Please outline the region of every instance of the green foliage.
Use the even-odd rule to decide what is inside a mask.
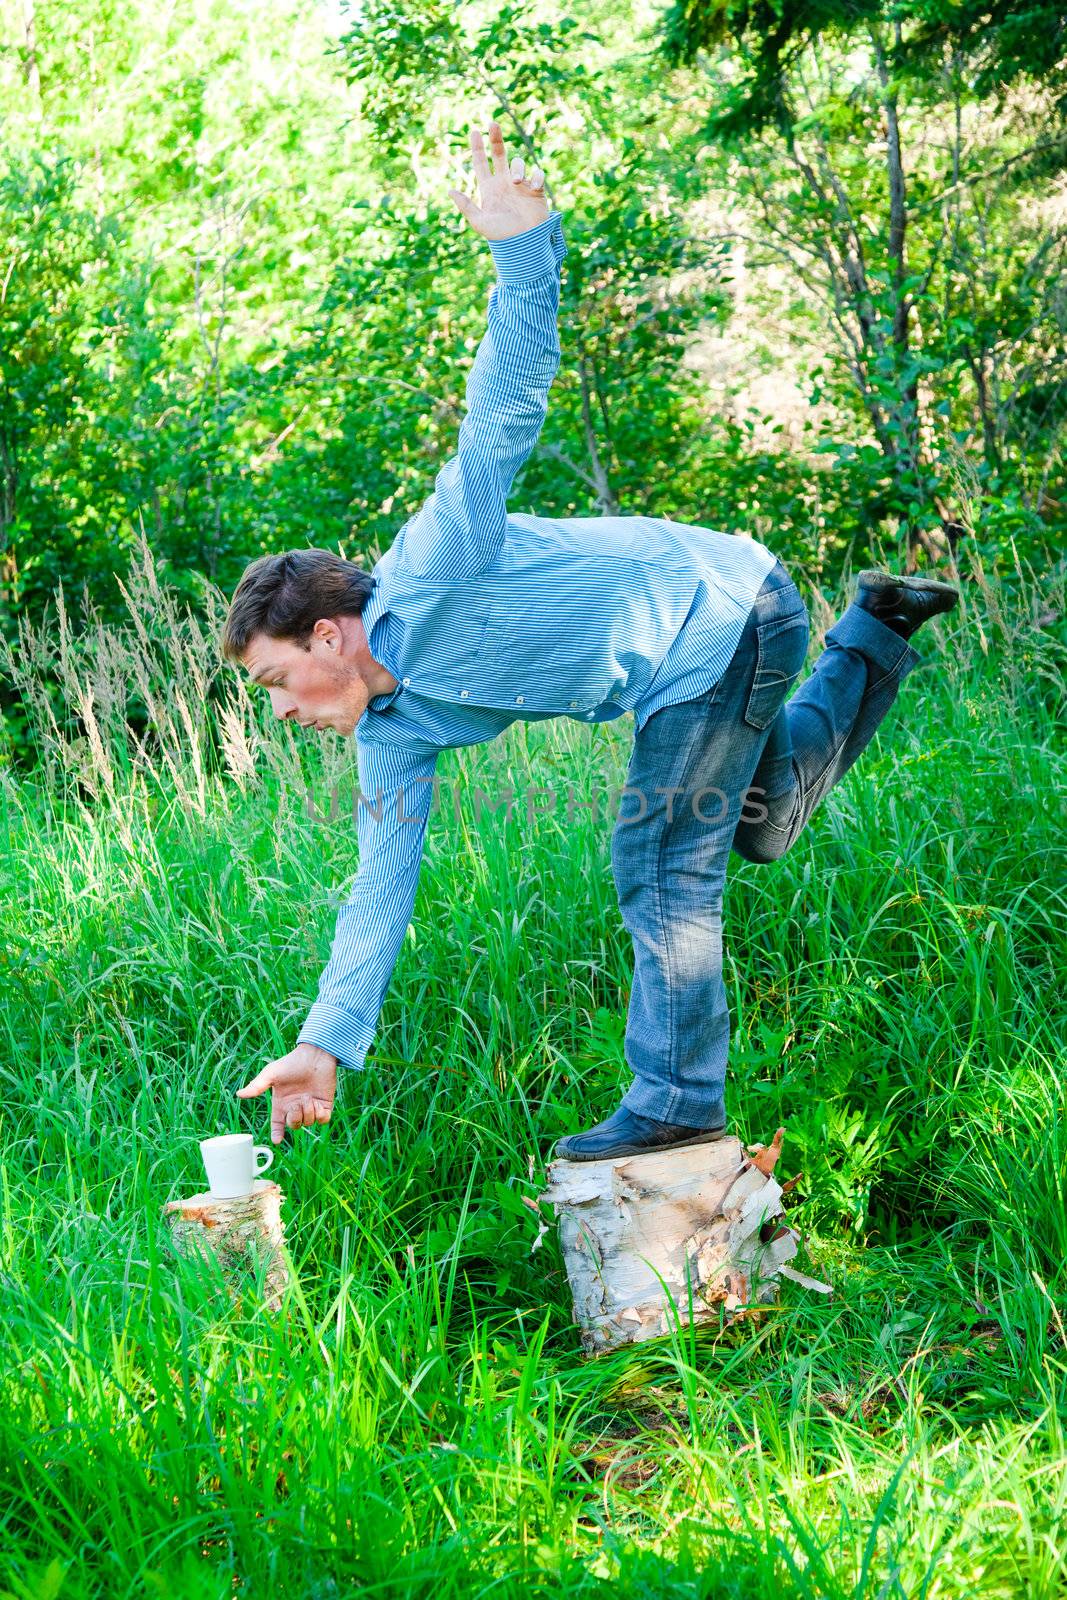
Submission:
[[[869,520],[897,525],[907,558],[949,556],[972,528],[956,494],[957,457],[962,451],[993,505],[998,493],[1021,494],[1036,515],[1059,512],[1063,480],[1062,445],[1067,372],[1063,364],[1064,305],[1060,285],[1067,237],[1055,195],[1067,148],[1061,103],[1040,83],[1026,97],[1006,98],[1000,93],[1025,67],[1014,53],[1024,32],[1047,30],[1049,19],[1039,7],[1020,16],[891,3],[787,5],[680,2],[663,17],[663,52],[674,63],[696,65],[702,50],[715,51],[704,125],[708,140],[729,150],[719,169],[738,176],[752,244],[765,246],[769,263],[785,262],[798,288],[801,317],[820,305],[831,335],[829,356],[811,396],[864,419],[874,451],[850,429],[838,457],[857,466],[849,485]],[[1046,36],[1033,61],[1045,60]]]
[[[998,96],[1020,79],[1043,85],[1059,93],[1058,110],[1067,113],[1067,102],[1061,97],[1067,84],[1067,17],[1059,0],[1028,0],[1023,6],[1009,0],[911,0],[899,9],[917,24],[914,52],[935,52],[948,46],[966,60],[973,75],[974,90],[980,95]],[[1061,143],[1061,162],[1065,152]]]
[[[98,222],[75,203],[75,174],[69,159],[50,160],[42,155],[0,174],[0,218],[7,251],[4,291],[0,304],[0,518],[9,564],[17,570],[22,595],[38,602],[51,593],[77,550],[99,544],[107,530],[87,489],[94,478],[115,479],[115,444],[121,451],[128,418],[108,404],[108,370],[125,363],[126,343],[109,303],[108,275],[116,263],[116,228]],[[133,385],[118,384],[118,394],[129,397]]]
[[[980,98],[998,96],[1020,79],[1062,90],[1067,83],[1067,18],[1056,0],[1021,6],[1001,0],[833,0],[673,0],[662,20],[663,53],[674,64],[692,64],[699,52],[730,42],[740,51],[745,69],[719,124],[724,134],[747,132],[770,123],[789,125],[788,86],[794,71],[811,45],[866,37],[881,27],[894,33],[893,61],[898,87],[904,77],[929,81],[950,58],[958,69],[966,64],[970,92]],[[1057,112],[1067,112],[1067,101],[1058,101]],[[1067,154],[1061,141],[1060,160]]]

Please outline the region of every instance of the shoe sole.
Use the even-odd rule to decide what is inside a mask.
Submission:
[[[550,1158],[578,1162],[587,1162],[620,1159],[633,1155],[656,1154],[664,1151],[682,1149],[687,1147],[716,1141],[727,1136],[727,1128],[725,1124],[722,1128],[709,1130],[682,1141],[660,1144],[653,1146],[616,1148],[608,1152],[570,1154],[555,1147]]]
[[[958,599],[960,591],[956,586],[939,580],[934,580],[916,576],[898,576],[875,569],[865,569],[856,576],[857,587],[878,588],[886,589],[900,586],[913,590],[926,591],[948,595]]]

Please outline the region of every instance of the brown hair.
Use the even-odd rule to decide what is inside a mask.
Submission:
[[[362,615],[375,582],[362,568],[327,550],[311,547],[258,558],[247,566],[233,595],[220,637],[220,649],[225,660],[240,661],[254,634],[261,632],[274,639],[287,639],[307,650],[314,625],[321,618]]]

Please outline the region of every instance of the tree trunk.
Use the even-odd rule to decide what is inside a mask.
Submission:
[[[268,1310],[277,1311],[290,1280],[290,1268],[280,1211],[284,1196],[278,1184],[269,1180],[256,1180],[251,1194],[229,1199],[216,1199],[206,1192],[166,1203],[163,1214],[169,1215],[175,1251],[181,1256],[217,1264],[232,1292],[262,1284],[262,1298]]]
[[[783,1265],[796,1253],[798,1234],[780,1222],[782,1188],[771,1174],[781,1148],[782,1128],[771,1145],[746,1158],[736,1137],[644,1155],[588,1162],[553,1161],[549,1166],[549,1186],[539,1200],[556,1207],[563,1253],[584,1351],[590,1355],[660,1336],[680,1325],[732,1320],[754,1304],[775,1299],[779,1273],[827,1294],[830,1288]]]

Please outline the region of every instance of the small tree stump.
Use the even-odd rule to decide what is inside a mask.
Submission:
[[[549,1186],[538,1200],[556,1207],[562,1249],[584,1350],[591,1355],[663,1335],[678,1325],[719,1321],[721,1306],[729,1322],[756,1303],[775,1300],[779,1272],[826,1294],[831,1288],[783,1266],[797,1252],[797,1231],[780,1223],[782,1189],[772,1175],[784,1131],[779,1129],[771,1145],[752,1147],[755,1155],[747,1159],[736,1137],[654,1153],[588,1162],[552,1161],[548,1168]]]
[[[232,1292],[263,1275],[263,1302],[271,1312],[280,1309],[283,1293],[291,1278],[280,1211],[284,1196],[276,1181],[256,1179],[251,1194],[227,1199],[214,1198],[209,1192],[167,1202],[163,1212],[170,1217],[173,1243],[178,1254],[187,1258],[217,1261]]]

